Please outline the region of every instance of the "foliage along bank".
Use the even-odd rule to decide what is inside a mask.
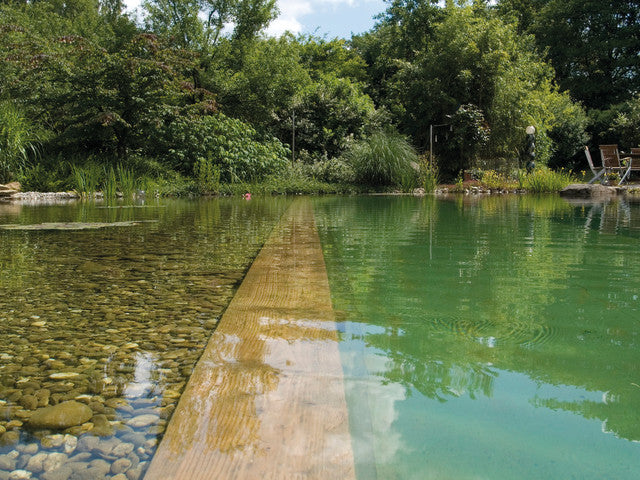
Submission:
[[[4,0],[0,5],[0,170],[0,181],[19,179],[29,188],[50,190],[77,187],[78,171],[88,172],[104,185],[118,166],[164,191],[216,191],[218,184],[238,185],[284,181],[317,189],[375,188],[399,186],[406,189],[433,181],[433,174],[451,180],[469,168],[494,169],[513,175],[522,165],[527,124],[537,128],[537,163],[571,167],[590,134],[600,139],[593,116],[611,117],[608,133],[622,142],[638,142],[637,70],[628,70],[625,79],[612,83],[612,95],[590,96],[572,80],[557,47],[566,33],[558,26],[556,38],[539,27],[554,15],[570,15],[557,2],[540,0],[527,11],[521,2],[435,2],[420,0],[392,0],[371,31],[347,40],[285,34],[278,38],[264,36],[264,29],[277,14],[274,0],[224,0],[216,3],[191,0],[146,0],[142,21],[124,13],[120,0],[20,1]],[[587,4],[575,7],[596,19],[617,13],[604,8],[594,10]],[[597,37],[586,35],[584,48],[605,48]],[[638,43],[628,39],[624,52],[632,57]],[[436,125],[437,142],[431,142],[430,125]],[[434,159],[417,155],[433,150]],[[230,33],[222,27],[233,23]]]

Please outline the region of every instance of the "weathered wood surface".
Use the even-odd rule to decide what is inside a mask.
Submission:
[[[287,211],[256,259],[209,342],[189,381],[146,476],[146,480],[173,479],[347,479],[355,477],[342,373],[337,342],[337,334],[324,261],[310,203],[306,200],[297,200]]]

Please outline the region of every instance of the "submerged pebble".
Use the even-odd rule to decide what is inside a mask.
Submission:
[[[188,377],[247,267],[283,208],[249,210],[232,208],[225,210],[209,204],[205,210],[192,209],[158,223],[126,227],[126,233],[108,229],[48,234],[27,231],[4,238],[0,256],[5,281],[0,299],[0,320],[3,326],[0,349],[0,453],[16,452],[0,459],[0,480],[27,472],[39,480],[95,480],[101,478],[139,480],[142,476],[184,388]],[[43,410],[69,404],[74,401],[73,412],[60,421],[42,420]],[[109,222],[135,220],[131,210],[113,209]],[[29,223],[57,221],[36,210],[30,213]],[[70,212],[88,220],[96,212],[89,207],[89,213]],[[151,219],[157,219],[157,209],[149,208]]]
[[[30,418],[28,424],[31,429],[63,429],[82,424],[87,421],[92,417],[92,412],[89,407],[81,403],[72,400],[63,402],[54,406],[46,407],[36,410]]]

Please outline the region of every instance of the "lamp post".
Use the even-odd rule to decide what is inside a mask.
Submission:
[[[531,125],[526,128],[527,140],[527,154],[528,160],[526,164],[526,170],[529,172],[533,171],[535,167],[535,134],[536,130],[534,126]]]

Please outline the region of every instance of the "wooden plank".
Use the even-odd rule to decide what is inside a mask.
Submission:
[[[302,198],[293,203],[257,257],[211,338],[190,379],[144,480],[185,479],[355,479],[354,464],[336,330],[324,260],[310,202]]]

